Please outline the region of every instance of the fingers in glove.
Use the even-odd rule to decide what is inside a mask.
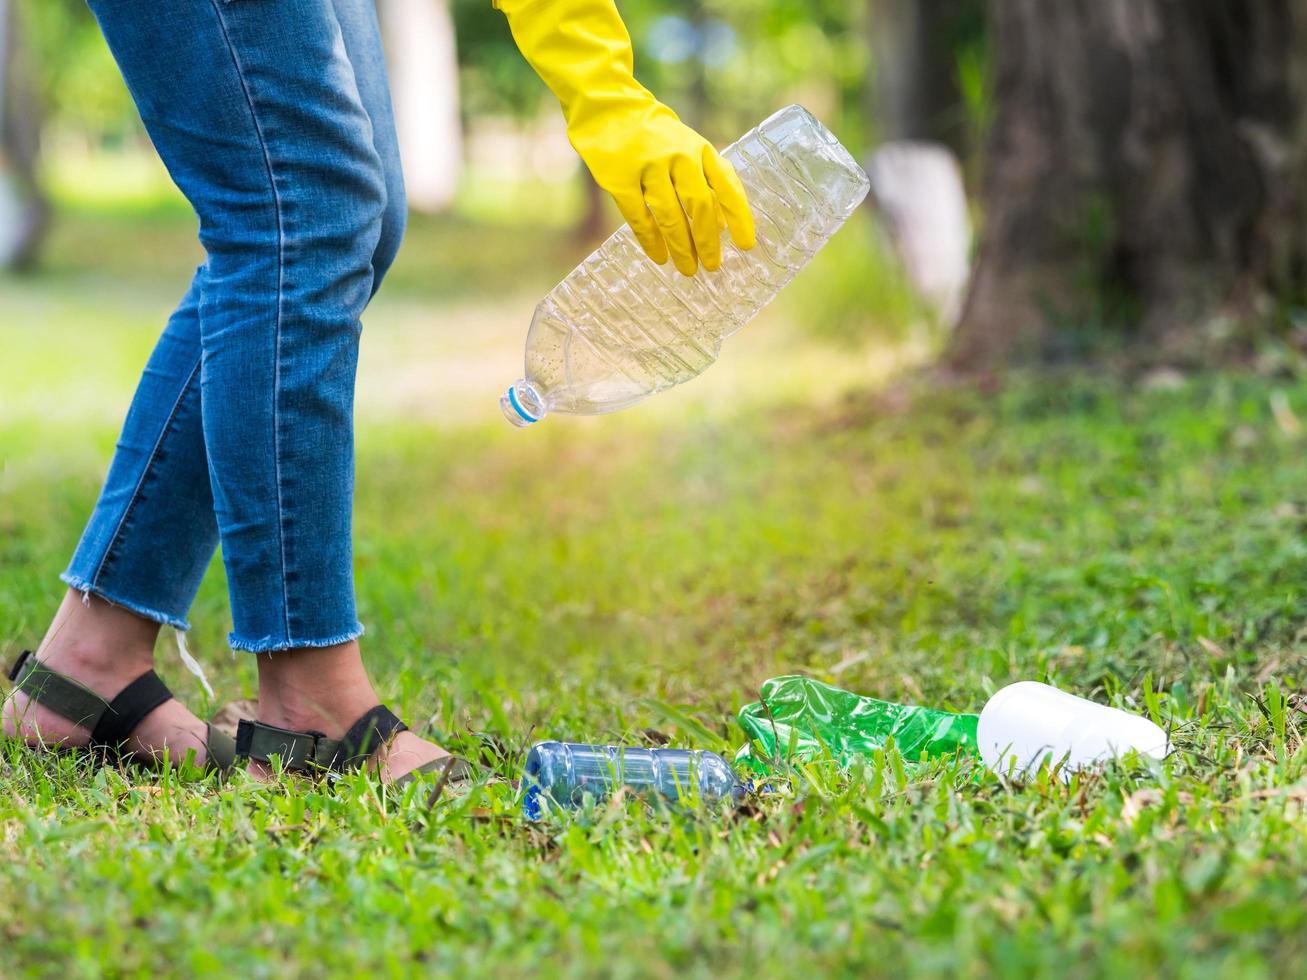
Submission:
[[[730,162],[721,157],[712,147],[704,147],[703,172],[707,182],[714,193],[734,242],[740,248],[746,250],[753,248],[756,243],[756,232],[752,214],[743,185]]]
[[[665,170],[655,170],[646,175],[643,185],[646,204],[654,219],[676,267],[683,275],[692,276],[697,271],[698,261],[688,220],[675,191],[670,173]]]
[[[717,207],[714,195],[707,182],[700,163],[688,157],[677,156],[672,163],[672,177],[676,194],[683,210],[688,219],[692,238],[698,258],[706,270],[714,271],[720,268],[722,258],[719,226],[717,220]]]
[[[629,225],[639,245],[654,262],[660,265],[665,264],[669,256],[668,249],[661,233],[641,194],[636,194],[614,198],[620,212]]]

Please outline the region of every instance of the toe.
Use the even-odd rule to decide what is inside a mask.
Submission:
[[[377,757],[374,764],[383,782],[393,783],[422,766],[439,759],[450,757],[450,753],[436,744],[421,738],[411,732],[401,732],[393,738]]]

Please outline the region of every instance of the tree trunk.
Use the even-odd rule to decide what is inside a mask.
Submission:
[[[1173,335],[1280,277],[1301,291],[1303,223],[1285,224],[1302,207],[1300,153],[1295,150],[1302,104],[1293,39],[1307,17],[1307,0],[989,0],[990,29],[994,52],[994,118],[986,154],[982,242],[965,307],[946,360],[954,370],[984,370],[1015,359],[1050,356],[1076,345],[1087,330],[1118,329],[1148,339]]]
[[[875,69],[869,76],[869,108],[882,141],[926,140],[946,143],[961,156],[965,150],[965,120],[957,78],[951,23],[964,13],[969,0],[867,0],[865,21]]]
[[[458,71],[453,23],[446,0],[381,0],[379,7],[385,31],[393,101],[408,200],[412,209],[432,214],[443,210],[452,203],[462,165],[462,138],[458,96]]]
[[[36,178],[36,163],[40,127],[36,100],[26,83],[27,75],[15,4],[10,0],[0,0],[0,267],[23,268],[33,264],[48,224],[49,207]]]
[[[907,140],[885,143],[870,157],[866,169],[871,182],[870,199],[913,288],[929,304],[941,326],[952,327],[956,322],[969,277],[971,234],[970,221],[961,167],[952,151],[943,144]]]

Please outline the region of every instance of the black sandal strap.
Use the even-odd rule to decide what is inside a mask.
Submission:
[[[408,730],[406,725],[384,705],[377,705],[358,719],[341,740],[336,754],[329,763],[330,768],[342,772],[359,767],[375,752],[387,743],[395,734]]]
[[[33,655],[33,651],[25,650],[18,657],[8,672],[7,676],[10,682],[17,682],[19,676],[24,666]]]
[[[325,761],[334,755],[339,743],[320,732],[289,730],[242,718],[237,727],[236,752],[237,758],[244,758],[267,764],[276,756],[285,771],[311,771],[325,766]]]
[[[279,758],[282,768],[287,771],[310,771],[326,769],[342,772],[359,766],[395,734],[408,728],[385,705],[378,705],[366,713],[352,726],[342,739],[332,739],[318,731],[294,731],[243,718],[237,725],[236,756],[267,764],[274,757]]]
[[[25,694],[31,701],[41,705],[78,725],[95,730],[109,710],[111,705],[104,698],[77,682],[42,665],[30,651],[25,651],[9,673],[16,690]]]
[[[116,748],[125,743],[144,718],[174,696],[152,668],[134,680],[109,702],[106,710],[92,730],[90,745]]]
[[[92,731],[91,746],[116,748],[122,745],[149,713],[174,696],[153,670],[137,678],[110,702],[72,679],[42,666],[31,651],[24,651],[8,672],[9,680],[33,701]],[[224,770],[231,767],[235,760],[234,741],[227,735],[210,725],[206,739],[207,755],[206,768]]]
[[[236,742],[229,734],[209,724],[206,735],[206,748],[207,752],[206,769],[224,772],[233,768],[237,760]]]

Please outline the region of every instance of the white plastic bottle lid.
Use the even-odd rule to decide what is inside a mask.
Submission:
[[[1000,772],[1027,772],[1036,770],[1047,757],[1056,763],[1064,761],[1067,772],[1133,751],[1155,758],[1163,759],[1169,750],[1167,734],[1149,719],[1081,698],[1040,682],[1024,681],[1003,687],[984,705],[979,718],[977,736],[981,756],[986,765]]]

